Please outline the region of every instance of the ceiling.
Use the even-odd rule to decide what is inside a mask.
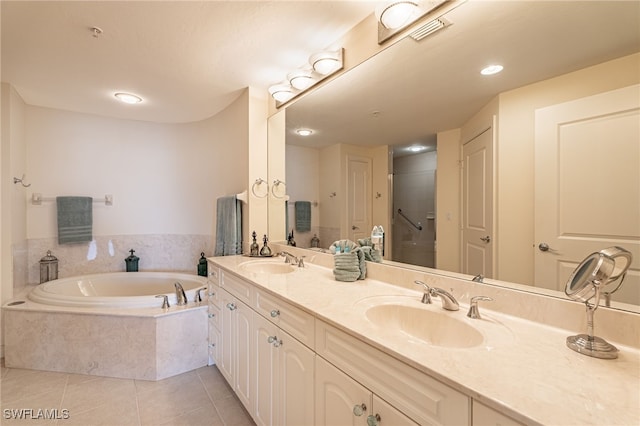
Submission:
[[[296,145],[319,147],[340,143],[367,145],[395,145],[433,144],[437,132],[458,128],[499,93],[634,53],[640,52],[640,1],[468,1],[445,15],[452,25],[420,41],[406,38],[311,94],[302,98],[287,108],[287,142]],[[504,72],[491,76],[481,76],[479,72],[485,66],[496,62],[504,65]],[[293,132],[299,128],[310,128],[315,132],[305,139]]]
[[[127,119],[174,123],[198,121],[213,116],[236,99],[245,87],[251,86],[266,92],[268,87],[285,79],[287,73],[304,65],[310,55],[328,47],[375,10],[380,1],[1,1],[1,81],[12,84],[27,104]],[[128,105],[117,102],[113,96],[114,92],[131,92],[145,99],[141,104]],[[97,27],[103,31],[95,37],[91,27]]]

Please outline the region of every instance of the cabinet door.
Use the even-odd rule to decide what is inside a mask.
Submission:
[[[277,415],[277,425],[286,426],[301,426],[314,424],[314,352],[294,338],[280,329],[277,340],[278,366],[277,370],[278,384],[278,390],[276,403]]]
[[[372,403],[372,393],[320,357],[316,356],[315,360],[316,376],[316,393],[315,422],[316,426],[330,426],[367,425],[367,416],[371,414],[370,409]]]
[[[253,349],[252,338],[252,310],[246,305],[236,299],[235,304],[236,308],[233,312],[234,327],[231,328],[235,333],[235,346],[234,350],[235,362],[235,390],[238,397],[249,412],[253,412],[254,392],[254,379],[255,375],[253,366],[254,366],[255,353]]]
[[[217,365],[220,371],[232,388],[235,382],[234,346],[235,342],[233,338],[234,334],[233,325],[234,312],[232,308],[235,308],[234,299],[227,291],[220,290],[219,295],[220,297],[221,309],[219,321],[221,337],[219,341]]]
[[[256,387],[254,420],[258,426],[270,426],[275,424],[275,411],[274,407],[277,391],[276,386],[277,374],[276,369],[278,364],[276,359],[277,349],[269,339],[277,334],[277,327],[257,314],[254,314],[254,328],[253,337],[256,354],[255,363],[256,373],[255,377]]]
[[[368,424],[373,424],[381,426],[418,426],[418,424],[403,414],[395,408],[374,394],[373,397],[373,407],[372,412],[377,422],[371,422]]]

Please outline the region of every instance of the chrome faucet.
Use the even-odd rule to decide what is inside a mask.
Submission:
[[[184,290],[182,286],[179,282],[177,282],[173,285],[175,286],[177,301],[177,305],[181,306],[187,304],[187,298]]]
[[[427,304],[431,304],[432,303],[431,298],[431,288],[425,283],[421,281],[417,280],[413,281],[416,285],[420,285],[423,286],[424,291],[422,299],[421,298],[421,303]]]
[[[472,280],[474,282],[483,283],[484,278],[483,274],[479,274],[475,276],[474,277]]]
[[[446,310],[455,311],[459,310],[459,305],[457,301],[454,296],[450,293],[443,289],[434,287],[430,291],[432,297],[439,297],[442,302],[442,308]]]
[[[279,253],[279,255],[285,257],[285,263],[296,264],[297,264],[298,267],[302,268],[306,265],[304,265],[304,260],[303,260],[305,256],[302,256],[299,258],[288,252],[284,251],[283,251]]]

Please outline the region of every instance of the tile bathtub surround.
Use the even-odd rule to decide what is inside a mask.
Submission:
[[[57,409],[59,414],[68,409],[68,419],[60,420],[56,423],[68,425],[143,426],[147,425],[216,426],[230,425],[253,426],[253,422],[216,367],[203,367],[196,370],[156,382],[127,379],[119,379],[73,374],[7,368],[3,366],[0,386],[2,393],[2,424],[23,424],[29,421],[8,419],[4,417],[5,410],[28,409]],[[56,424],[54,420],[32,420],[39,425]]]
[[[8,367],[33,369],[130,379],[157,380],[183,373],[207,365],[208,360],[207,345],[207,317],[206,306],[185,309],[181,307],[172,313],[157,316],[156,309],[146,308],[147,315],[126,314],[123,310],[115,314],[73,312],[73,308],[51,308],[47,311],[38,310],[39,304],[28,302],[18,307],[3,308],[5,335],[5,362]]]
[[[135,250],[135,255],[140,258],[139,267],[140,271],[170,271],[196,273],[201,251],[208,255],[213,255],[213,239],[211,235],[190,235],[159,234],[155,235],[131,235],[95,236],[94,242],[68,245],[58,245],[57,238],[28,239],[28,284],[38,284],[40,280],[40,272],[39,261],[50,249],[59,261],[59,278],[88,274],[125,271],[125,259],[130,255],[129,250]]]

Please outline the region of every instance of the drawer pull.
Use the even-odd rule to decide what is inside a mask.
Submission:
[[[380,422],[381,422],[381,418],[379,414],[374,414],[376,415],[369,415],[367,418],[367,425],[370,426],[379,426]]]
[[[280,311],[278,310],[273,310],[270,312],[270,316],[273,318],[275,318],[280,315]]]
[[[213,313],[209,313],[208,316],[208,318],[214,318],[215,316],[215,314]]]
[[[229,303],[225,306],[230,310],[232,311],[238,308],[237,307],[234,303]]]
[[[209,298],[210,297],[214,297],[215,296],[215,292],[212,292],[208,293]]]
[[[208,347],[211,348],[215,347],[215,343],[212,343],[208,344]]]
[[[363,415],[367,408],[365,404],[363,403],[359,405],[355,405],[353,409],[353,414],[356,416],[361,416]]]
[[[273,344],[274,347],[278,347],[282,345],[282,340],[278,340],[277,337],[277,336],[269,336],[268,339],[268,343]]]

